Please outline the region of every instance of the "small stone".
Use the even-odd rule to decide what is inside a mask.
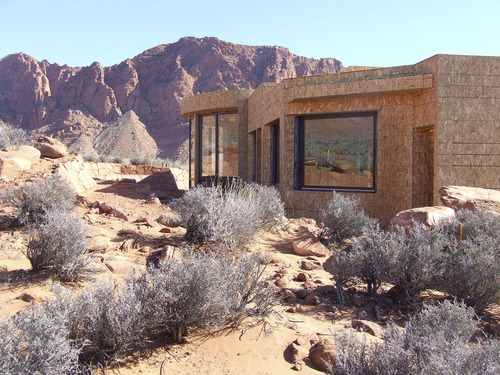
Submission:
[[[173,233],[173,229],[168,227],[162,227],[160,230],[161,233]]]
[[[305,297],[305,301],[306,305],[314,306],[319,304],[320,302],[319,298],[313,293],[310,294]]]
[[[304,366],[304,361],[302,360],[298,360],[300,361],[296,361],[292,367],[292,370],[299,371],[301,371],[302,370]]]
[[[305,289],[300,289],[295,292],[295,293],[297,297],[301,299],[305,299],[308,295],[313,293],[312,291]]]
[[[109,213],[113,210],[112,206],[108,205],[110,204],[105,203],[101,203],[100,205],[100,209],[105,213]]]
[[[320,267],[311,262],[306,260],[303,260],[301,263],[301,269],[306,270],[313,270],[318,268]]]
[[[30,294],[25,292],[26,293],[23,293],[17,298],[25,302],[34,302],[36,299],[37,298]]]
[[[322,371],[327,371],[329,366],[335,367],[336,361],[336,349],[333,340],[325,339],[321,339],[315,344],[311,348],[309,352],[309,358],[316,367]]]
[[[150,198],[146,200],[146,204],[150,204],[157,205],[161,206],[162,204],[159,198],[157,197],[154,197]]]
[[[304,273],[300,272],[302,273],[300,273],[296,276],[296,280],[298,281],[305,282],[309,280],[310,279],[308,275]]]

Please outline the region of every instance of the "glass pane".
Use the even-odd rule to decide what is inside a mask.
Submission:
[[[238,177],[238,114],[221,114],[218,116],[219,128],[219,152],[218,175],[221,177]]]
[[[195,120],[191,117],[189,120],[190,135],[189,142],[189,156],[190,160],[189,161],[190,187],[194,187],[196,183],[195,178],[195,128],[196,128],[195,124]]]
[[[215,178],[216,159],[216,125],[215,116],[214,115],[210,116],[204,116],[200,118],[201,122],[201,142],[202,140],[201,149],[201,173],[202,177],[211,177]]]
[[[362,188],[373,188],[374,148],[374,116],[355,116],[351,117],[343,117],[304,119],[305,144],[304,149],[304,186],[331,187]]]

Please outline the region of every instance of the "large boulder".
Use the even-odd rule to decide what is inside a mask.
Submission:
[[[32,166],[34,162],[35,163],[39,160],[40,156],[40,152],[36,149],[30,146],[20,146],[18,150],[5,151],[0,152],[0,178],[8,180],[15,178],[18,174],[25,170],[29,170]]]
[[[322,244],[317,236],[310,232],[310,230],[306,227],[302,226],[298,228],[297,233],[293,241],[293,247],[295,254],[303,256],[312,256],[325,257],[331,254],[329,250]]]
[[[42,135],[35,138],[35,147],[40,151],[42,156],[52,158],[59,158],[64,156],[68,154],[68,149],[63,143],[56,139],[46,136]]]
[[[445,221],[449,221],[453,219],[455,215],[455,212],[452,208],[440,206],[436,206],[432,207],[423,207],[415,208],[399,212],[392,218],[389,225],[392,226],[398,226],[407,229],[413,227],[414,223],[422,224],[430,228],[436,228],[441,223]]]
[[[487,189],[475,187],[459,186],[444,186],[439,191],[441,199],[446,206],[456,210],[464,209],[473,210],[481,209],[495,212],[500,214],[500,191],[491,189]]]
[[[335,344],[333,340],[325,339],[321,339],[315,344],[310,348],[309,354],[309,358],[314,365],[319,369],[324,372],[330,370],[335,367],[336,363],[336,349]]]

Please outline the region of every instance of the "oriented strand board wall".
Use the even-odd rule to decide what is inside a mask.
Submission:
[[[439,55],[438,94],[438,116],[436,133],[437,145],[437,159],[436,182],[437,186],[454,185],[462,185],[496,189],[500,189],[500,57],[486,57]]]

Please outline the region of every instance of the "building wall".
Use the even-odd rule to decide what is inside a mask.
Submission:
[[[500,189],[500,57],[486,57],[437,55],[414,65],[344,72],[333,74],[285,79],[277,84],[263,84],[254,91],[246,90],[237,95],[233,92],[207,93],[184,99],[180,104],[183,117],[207,112],[238,107],[240,114],[240,177],[250,182],[253,162],[253,132],[258,132],[259,169],[260,183],[268,185],[270,174],[270,125],[280,124],[280,189],[288,216],[302,216],[318,218],[321,210],[331,198],[331,192],[298,190],[293,189],[294,157],[294,119],[300,115],[371,111],[377,111],[376,193],[355,193],[368,214],[384,222],[399,211],[424,204],[440,204],[438,189],[446,185],[464,185]]]
[[[440,55],[438,65],[438,113],[436,135],[437,142],[436,179],[436,186],[455,185],[462,185],[496,189],[500,189],[500,57],[485,57]]]

